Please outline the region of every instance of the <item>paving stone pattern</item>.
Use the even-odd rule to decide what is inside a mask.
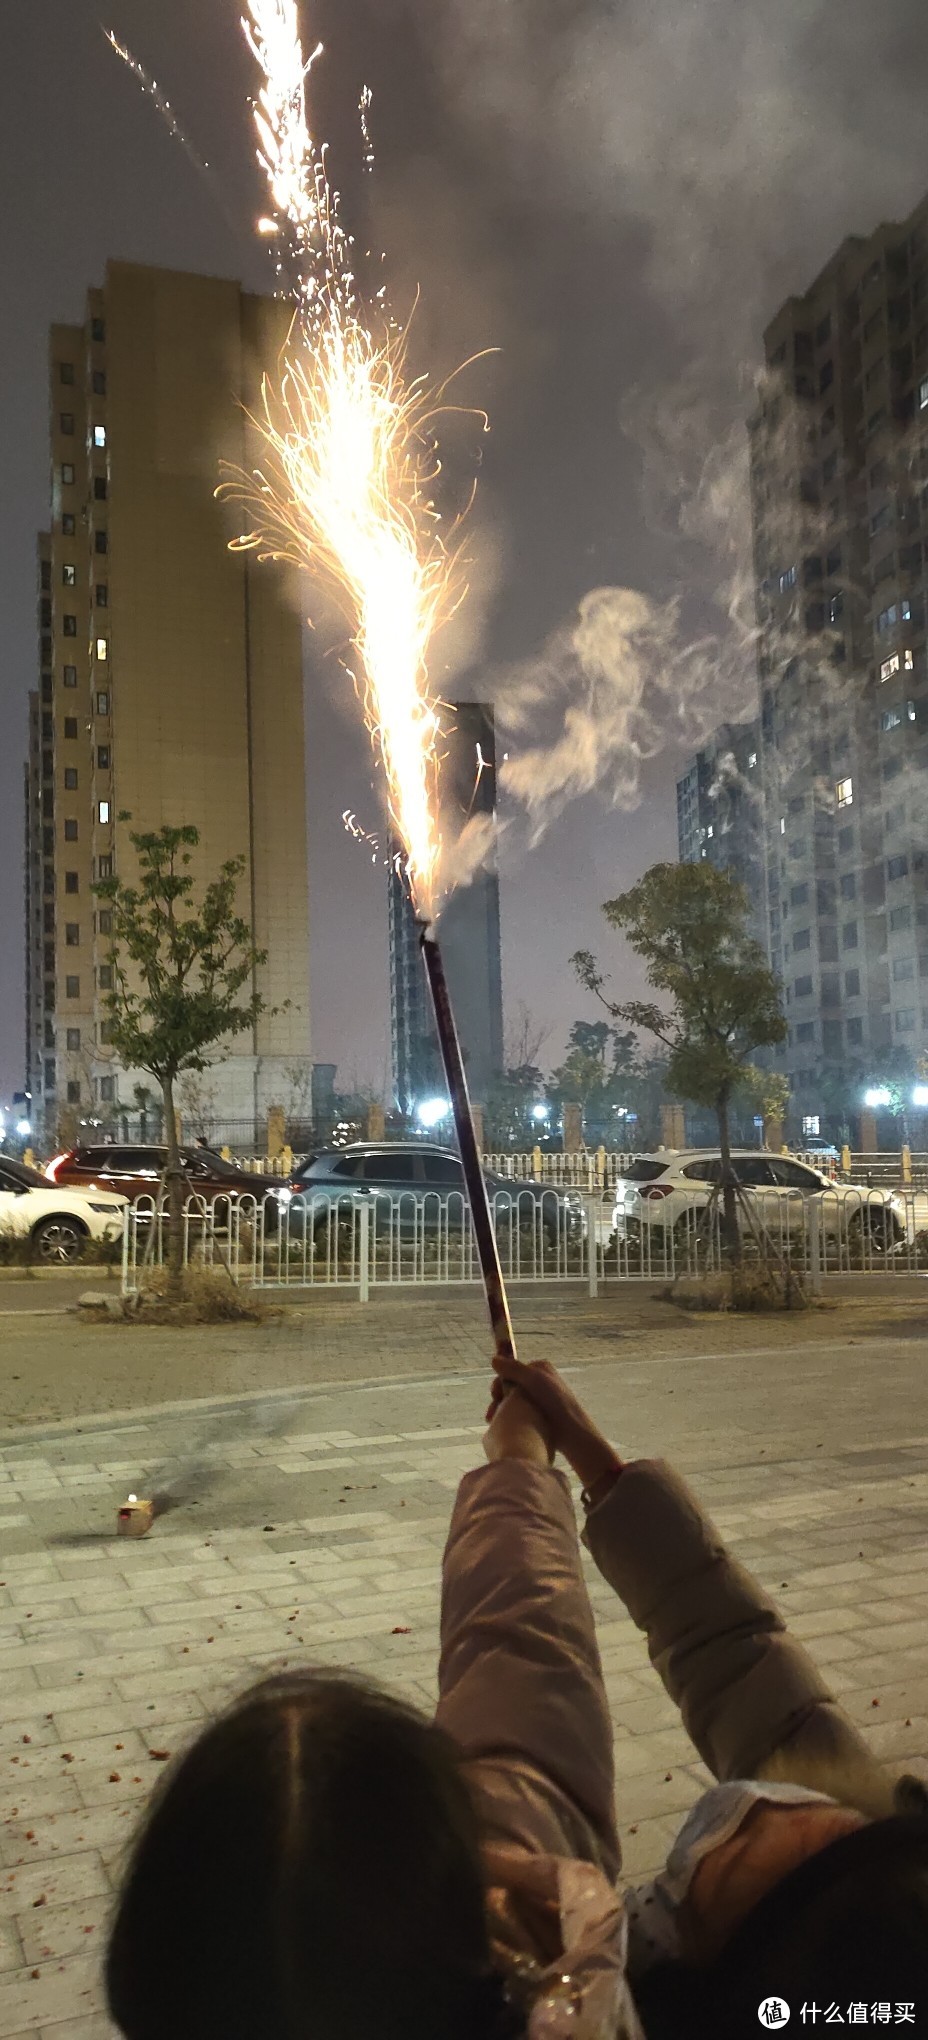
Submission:
[[[0,1455],[0,1687],[4,1731],[0,1761],[0,2035],[99,2040],[111,2032],[100,2005],[99,1958],[127,1841],[156,1774],[223,1699],[260,1672],[308,1660],[374,1674],[426,1709],[434,1704],[440,1555],[458,1477],[479,1458],[481,1394],[472,1377],[283,1392],[214,1405],[190,1404],[12,1434]],[[583,1365],[569,1371],[601,1421],[632,1451],[665,1439],[744,1560],[773,1588],[880,1756],[928,1775],[928,1434],[916,1348],[890,1339],[871,1347],[795,1350],[787,1361],[755,1352],[657,1364]],[[706,1778],[623,1610],[589,1570],[615,1727],[619,1808],[629,1877],[651,1873]],[[143,1542],[115,1537],[115,1510],[128,1491],[162,1494],[167,1507]]]

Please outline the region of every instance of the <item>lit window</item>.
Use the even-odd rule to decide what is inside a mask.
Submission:
[[[757,763],[757,753],[756,751],[749,754],[748,759],[748,768],[753,769]]]
[[[110,803],[107,801],[100,801],[98,808],[98,818],[100,823],[104,825],[109,824],[110,814]]]
[[[880,719],[880,726],[883,731],[888,731],[900,726],[903,720],[901,709],[893,708],[883,712]]]
[[[900,606],[900,612],[902,621],[911,621],[912,617],[911,599],[903,597],[901,601]]]
[[[915,700],[909,699],[906,703],[906,717],[909,722],[914,722],[917,718],[917,709]]]
[[[707,835],[709,839],[713,838],[714,834],[714,825],[709,824],[707,830]]]
[[[894,653],[882,662],[880,668],[880,678],[882,684],[895,673],[900,670],[900,657],[899,653]]]
[[[779,589],[781,593],[784,593],[797,584],[797,567],[794,564],[779,575]]]
[[[848,777],[837,782],[835,788],[836,805],[839,809],[849,807],[853,801],[853,786],[852,779]]]
[[[781,836],[786,834],[786,817],[781,815],[779,823],[779,832]]]
[[[903,653],[903,668],[908,671],[914,670],[914,651],[910,648],[906,648]]]
[[[104,448],[106,444],[106,428],[102,425],[98,424],[93,427],[93,441],[95,448],[100,449]]]
[[[922,410],[928,409],[928,378],[924,378],[919,385],[919,408]]]
[[[76,566],[72,564],[64,564],[62,570],[63,585],[67,587],[76,587]]]
[[[108,640],[104,637],[98,637],[96,641],[96,657],[99,662],[105,663],[108,656]]]

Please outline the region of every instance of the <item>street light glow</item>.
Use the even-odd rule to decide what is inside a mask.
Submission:
[[[547,1120],[549,1116],[549,1109],[545,1104],[537,1103],[532,1109],[532,1116],[535,1121],[539,1122]]]
[[[921,1108],[928,1108],[928,1085],[924,1084],[919,1084],[914,1087],[912,1095],[912,1102],[914,1106]]]
[[[16,1133],[19,1138],[27,1138],[31,1131],[31,1126],[28,1119],[20,1119],[16,1124]]]
[[[417,1116],[421,1124],[427,1129],[432,1129],[448,1116],[450,1109],[448,1101],[440,1098],[433,1098],[422,1101],[417,1108]]]
[[[867,1107],[873,1109],[888,1106],[891,1101],[891,1095],[889,1089],[884,1086],[869,1088],[865,1094],[864,1102]]]

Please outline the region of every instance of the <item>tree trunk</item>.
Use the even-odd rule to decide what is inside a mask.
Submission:
[[[183,1270],[183,1226],[184,1180],[178,1147],[176,1114],[172,1078],[167,1077],[162,1080],[164,1116],[164,1131],[167,1150],[168,1232],[168,1251],[169,1291],[176,1296],[181,1287]]]
[[[736,1265],[741,1261],[741,1245],[735,1191],[735,1180],[731,1157],[728,1109],[729,1105],[729,1091],[727,1087],[719,1093],[716,1103],[720,1149],[723,1216],[722,1225],[722,1237],[725,1251]]]

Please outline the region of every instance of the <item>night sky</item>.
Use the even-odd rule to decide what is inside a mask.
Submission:
[[[459,395],[489,409],[489,437],[458,427],[450,453],[453,474],[477,451],[480,483],[470,532],[472,599],[434,660],[441,689],[498,699],[513,763],[530,785],[503,790],[503,973],[508,1008],[523,1000],[550,1033],[542,1060],[558,1058],[570,1022],[587,1010],[567,958],[586,943],[622,967],[597,908],[659,857],[675,855],[674,781],[682,756],[720,716],[750,712],[754,672],[745,609],[747,532],[743,432],[765,324],[785,295],[804,289],[843,236],[908,212],[928,186],[928,9],[918,0],[550,0],[306,0],[303,39],[327,46],[311,77],[315,130],[333,141],[333,168],[361,246],[384,250],[393,307],[403,314],[422,287],[413,334],[414,363],[440,376],[481,347],[501,350],[467,371]],[[109,257],[239,276],[250,288],[269,288],[267,257],[250,230],[265,205],[246,101],[254,76],[232,0],[110,0],[106,21],[158,81],[212,176],[202,177],[106,44],[94,8],[79,0],[8,1],[4,14],[0,243],[3,426],[0,471],[0,596],[3,614],[0,905],[0,1096],[22,1083],[22,777],[28,688],[37,684],[34,542],[48,505],[46,334],[51,320],[77,320]],[[385,878],[341,826],[344,807],[377,826],[368,741],[337,663],[312,649],[307,667],[313,1057],[380,1088],[389,1064]],[[375,175],[362,181],[356,103],[362,83],[371,85]]]

